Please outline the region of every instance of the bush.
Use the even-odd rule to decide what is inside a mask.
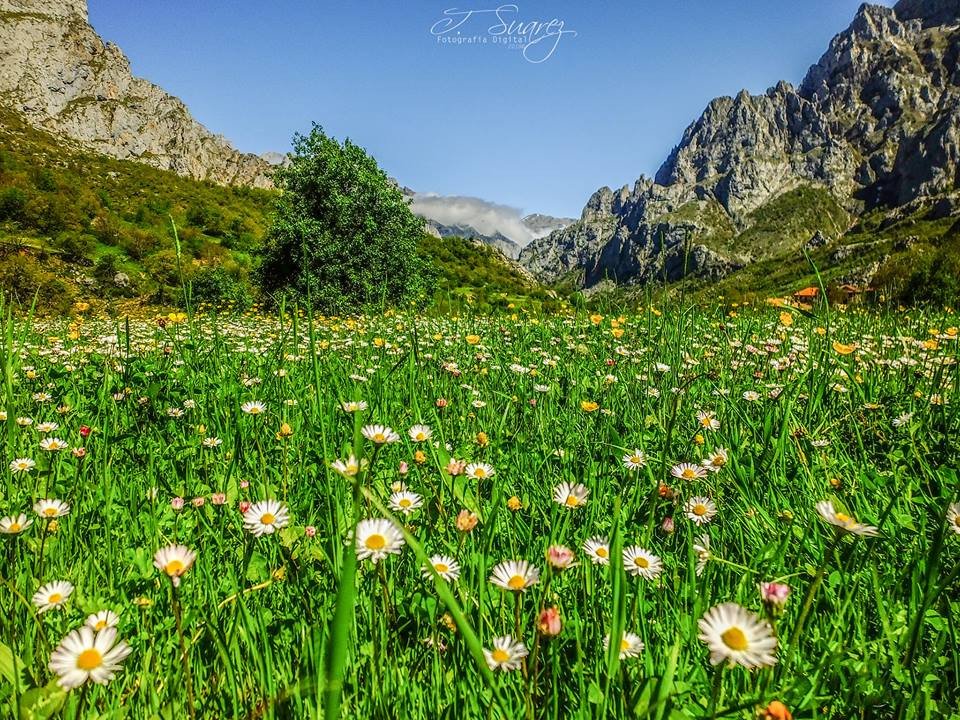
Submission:
[[[7,221],[22,222],[24,211],[27,205],[28,199],[28,194],[18,187],[10,187],[0,191],[0,222]]]
[[[72,231],[66,231],[59,234],[54,243],[54,247],[62,252],[66,259],[74,261],[85,261],[90,259],[96,250],[97,238],[89,234]]]
[[[422,221],[412,214],[400,190],[363,149],[347,140],[342,144],[324,134],[316,124],[308,136],[296,135],[290,166],[277,169],[274,180],[283,191],[277,200],[275,217],[268,233],[259,279],[267,294],[288,295],[303,302],[309,295],[315,307],[327,312],[358,311],[373,304],[396,303],[423,289],[425,265],[416,249],[422,233]]]
[[[69,312],[74,300],[74,296],[69,286],[53,273],[45,269],[37,259],[30,255],[17,253],[0,257],[0,293],[4,296],[5,302],[11,302],[22,311],[28,310],[36,300],[36,309],[40,312],[63,314]]]
[[[203,302],[215,305],[224,305],[231,302],[236,309],[245,309],[252,303],[248,287],[239,279],[231,275],[222,267],[204,267],[196,272],[191,282],[191,299],[194,304]]]

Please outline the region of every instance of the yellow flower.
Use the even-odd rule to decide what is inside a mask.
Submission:
[[[590,320],[593,325],[599,325],[603,320],[603,315],[599,314],[590,314]]]
[[[522,508],[522,503],[518,497],[515,495],[508,498],[507,505],[510,510],[516,512]]]
[[[779,318],[781,324],[786,327],[790,327],[793,323],[793,319],[792,315],[788,312],[781,312]]]
[[[478,344],[480,340],[480,336],[471,334],[466,336],[465,339],[468,344],[473,345]]]
[[[294,434],[292,428],[288,423],[284,422],[281,425],[279,430],[276,435],[276,438],[279,440],[285,439],[290,437]]]
[[[841,355],[848,355],[854,352],[857,347],[855,343],[851,344],[843,344],[835,340],[832,344],[834,351]]]
[[[424,452],[420,450],[417,450],[414,455],[414,462],[418,464],[422,464],[426,462],[426,456]]]
[[[481,431],[476,434],[476,444],[482,447],[485,447],[489,445],[489,440],[488,436],[485,432]]]
[[[615,328],[611,330],[612,337],[617,338],[617,339],[621,338],[624,334],[624,330],[621,328]]]
[[[599,404],[595,402],[585,400],[580,403],[582,409],[586,412],[594,412],[599,408]]]
[[[821,327],[817,327],[816,329],[815,327],[815,333],[821,336],[825,336],[826,332],[825,328]]]

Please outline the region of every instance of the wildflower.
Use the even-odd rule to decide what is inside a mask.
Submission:
[[[628,632],[622,632],[619,648],[619,659],[623,660],[628,658],[637,657],[643,650],[645,646],[641,639],[636,634]],[[610,644],[610,636],[608,633],[604,639],[604,649],[608,651]]]
[[[748,402],[755,402],[760,399],[761,395],[755,391],[745,391],[742,395],[743,399]]]
[[[694,544],[693,549],[697,558],[696,567],[696,573],[698,577],[702,575],[707,565],[713,556],[710,550],[710,537],[706,534],[702,534]]]
[[[909,424],[913,417],[913,413],[909,412],[900,415],[896,418],[891,423],[894,428],[899,428]]]
[[[575,556],[572,550],[562,545],[551,545],[548,549],[546,554],[547,560],[550,565],[554,570],[561,571],[569,568],[574,565]]]
[[[97,632],[85,626],[69,633],[61,642],[51,655],[48,668],[59,676],[57,684],[66,691],[80,686],[90,681],[103,685],[107,684],[121,667],[121,663],[131,654],[131,649],[124,641],[116,641],[116,628],[107,627]]]
[[[84,625],[97,632],[108,627],[114,627],[118,625],[119,621],[117,614],[110,610],[104,610],[89,615],[86,619]]]
[[[259,401],[246,401],[241,406],[241,411],[249,415],[258,415],[266,412],[266,403]]]
[[[222,441],[219,437],[213,436],[205,437],[202,442],[203,447],[210,449],[214,449],[222,445]]]
[[[401,438],[395,431],[388,427],[383,425],[367,425],[362,428],[361,433],[366,439],[377,445],[381,445],[398,442]]]
[[[346,401],[340,403],[340,406],[343,411],[347,413],[353,413],[363,411],[367,409],[368,405],[367,401]]]
[[[311,538],[315,537],[317,530],[315,526],[311,525],[304,526],[304,532],[305,536]]]
[[[727,463],[729,458],[728,451],[724,448],[718,448],[700,463],[704,468],[711,472],[719,472]]]
[[[725,661],[732,665],[740,665],[746,668],[767,666],[776,664],[776,654],[777,640],[767,622],[735,603],[724,603],[711,608],[698,623],[700,630],[699,639],[707,645],[710,650],[710,662],[715,665]]]
[[[584,542],[583,547],[583,551],[591,560],[594,564],[603,565],[609,565],[610,557],[610,551],[608,542],[606,538],[595,536]]]
[[[331,463],[331,468],[341,475],[347,478],[351,478],[357,475],[361,467],[360,463],[352,453],[345,461],[339,459]]]
[[[177,496],[172,498],[170,503],[173,510],[177,511],[181,510],[184,506],[184,498]]]
[[[71,449],[71,453],[74,458],[81,459],[85,457],[87,453],[86,449],[83,447],[75,447]]]
[[[515,494],[507,500],[507,508],[514,512],[518,511],[522,509],[523,505],[519,498]]]
[[[361,520],[356,527],[355,538],[356,553],[359,560],[370,559],[374,564],[392,554],[399,554],[405,542],[399,529],[390,520],[379,518]]]
[[[62,517],[70,513],[70,505],[57,499],[43,499],[34,504],[33,509],[36,514],[45,519],[52,519]]]
[[[631,576],[639,576],[647,580],[654,580],[659,576],[663,569],[663,565],[661,559],[647,550],[638,546],[632,546],[624,549],[622,555],[624,568]]]
[[[489,581],[502,589],[515,592],[521,592],[529,587],[538,583],[540,575],[538,568],[523,560],[512,560],[499,563],[493,569]]]
[[[495,469],[490,465],[485,463],[471,463],[465,467],[465,474],[469,477],[479,480],[492,478],[496,473]]]
[[[256,537],[272,534],[287,525],[289,521],[287,506],[275,500],[269,499],[252,504],[243,515],[244,527]]]
[[[676,478],[691,481],[703,478],[707,476],[707,472],[703,467],[689,463],[684,462],[673,466],[671,469],[671,475]]]
[[[154,556],[154,566],[169,577],[175,586],[179,586],[181,576],[191,568],[196,558],[196,554],[184,545],[173,544],[157,550]]]
[[[668,535],[672,534],[675,530],[675,522],[672,516],[668,516],[663,519],[661,525],[661,529],[664,534]]]
[[[583,400],[580,404],[582,410],[588,413],[594,412],[599,409],[599,404],[593,401]]]
[[[716,419],[716,413],[712,411],[699,411],[696,416],[698,424],[702,427],[708,430],[715,431],[720,428],[720,421]]]
[[[456,476],[464,473],[466,468],[466,463],[463,461],[451,459],[445,467],[443,471],[452,476]]]
[[[717,510],[716,506],[710,499],[700,496],[694,496],[687,500],[684,507],[685,513],[688,519],[698,525],[703,525],[709,523],[716,514]]]
[[[424,442],[430,440],[432,437],[432,430],[429,426],[423,425],[413,425],[408,431],[409,438],[415,442]]]
[[[221,506],[225,504],[227,499],[226,494],[222,492],[216,492],[211,495],[211,503],[215,506]]]
[[[37,424],[35,429],[39,432],[45,434],[56,431],[59,427],[58,423],[52,422],[44,422]]]
[[[43,613],[53,609],[60,608],[66,601],[72,593],[74,589],[73,585],[66,581],[55,581],[44,585],[33,595],[32,600],[33,604],[38,608],[38,613]]]
[[[960,503],[951,503],[948,508],[946,519],[948,525],[953,532],[960,534]]]
[[[543,635],[549,637],[554,637],[560,634],[562,627],[562,621],[558,607],[550,607],[543,610],[538,617],[537,626],[538,631]]]
[[[30,458],[16,458],[10,464],[10,470],[12,474],[29,473],[36,465],[35,461]]]
[[[589,491],[584,484],[564,482],[555,487],[553,493],[553,498],[556,503],[568,509],[576,509],[586,504]]]
[[[835,510],[833,503],[830,501],[822,501],[816,504],[816,510],[827,523],[836,527],[845,532],[860,536],[872,537],[877,535],[878,531],[876,527],[856,522],[852,516]]]
[[[392,509],[408,515],[422,506],[423,500],[421,496],[415,493],[407,491],[400,491],[392,494],[389,500],[389,504]]]
[[[276,435],[276,440],[283,440],[292,437],[294,433],[292,428],[287,422],[283,422],[280,427]]]
[[[837,341],[832,342],[832,346],[835,352],[840,355],[848,355],[852,353],[857,349],[857,345],[855,343],[851,344],[843,344]]]
[[[789,586],[783,583],[771,582],[762,582],[759,586],[760,595],[763,603],[774,608],[782,608],[786,603],[791,590]]]
[[[16,535],[24,531],[34,522],[26,516],[27,515],[22,513],[18,515],[7,516],[0,519],[0,534],[12,535]]]
[[[760,720],[792,720],[793,717],[786,705],[778,700],[772,700],[764,710]]]
[[[478,522],[479,518],[476,514],[463,508],[456,518],[456,526],[458,530],[463,533],[468,533],[473,530]]]
[[[518,669],[521,665],[524,658],[528,655],[528,651],[522,642],[514,641],[511,635],[493,638],[492,650],[483,649],[488,666],[492,670],[510,671]]]
[[[58,438],[53,437],[53,438],[48,437],[40,441],[40,448],[45,451],[52,452],[57,452],[65,449],[68,447],[68,443]]]
[[[625,468],[629,470],[637,470],[645,466],[647,462],[646,454],[641,450],[635,449],[621,457]]]
[[[454,558],[443,555],[434,555],[429,558],[429,564],[438,575],[444,580],[448,582],[454,582],[459,578],[460,572],[460,565]],[[422,575],[426,579],[431,579],[432,576],[428,568],[424,568]]]

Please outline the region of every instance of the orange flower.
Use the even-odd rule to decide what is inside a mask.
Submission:
[[[582,409],[586,412],[594,412],[599,408],[599,404],[595,402],[585,400],[580,403]]]
[[[489,444],[489,437],[485,432],[481,431],[476,434],[475,440],[477,445],[481,447],[487,447]]]
[[[763,712],[763,720],[792,720],[792,715],[787,707],[780,700],[775,700],[770,702]]]
[[[603,320],[603,315],[599,314],[590,314],[590,320],[593,325],[599,325]]]
[[[611,330],[611,334],[612,334],[614,338],[618,339],[622,337],[624,334],[624,330],[621,328],[615,328]]]
[[[832,344],[834,351],[841,355],[848,355],[854,352],[857,347],[856,343],[848,344],[843,344],[839,342],[835,341]]]

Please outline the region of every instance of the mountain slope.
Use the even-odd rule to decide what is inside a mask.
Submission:
[[[590,198],[578,222],[532,243],[521,252],[520,262],[545,281],[569,280],[588,289],[605,281],[640,283],[675,280],[686,274],[717,279],[755,262],[798,250],[817,233],[829,240],[845,233],[857,215],[878,208],[904,208],[955,192],[960,185],[960,0],[902,0],[894,9],[863,4],[848,29],[836,36],[798,89],[783,81],[759,97],[742,93],[712,100],[700,118],[690,125],[653,180],[641,177],[632,188],[601,188]],[[779,235],[773,217],[791,222],[787,232]]]
[[[21,113],[32,125],[78,141],[89,149],[121,159],[132,159],[191,178],[229,184],[270,187],[270,164],[258,156],[238,152],[221,136],[212,134],[192,117],[184,104],[152,83],[132,76],[128,59],[116,45],[104,43],[88,22],[87,0],[0,0],[0,103]]]

